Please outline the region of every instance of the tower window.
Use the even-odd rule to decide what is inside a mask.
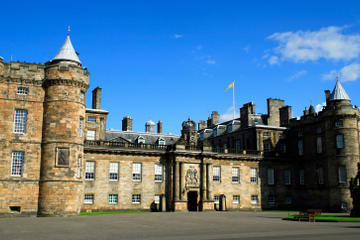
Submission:
[[[89,116],[88,118],[88,122],[95,123],[96,123],[96,117],[92,116]]]
[[[11,172],[11,176],[20,177],[22,176],[23,164],[24,156],[24,152],[12,152],[12,159]]]
[[[339,169],[339,183],[347,183],[347,173],[346,166],[340,166]]]
[[[27,112],[27,110],[21,109],[17,109],[15,110],[14,125],[14,132],[17,133],[25,133],[26,131]]]
[[[343,121],[339,120],[335,122],[335,126],[338,127],[342,127],[343,125]]]
[[[18,87],[17,90],[17,95],[27,96],[28,94],[28,88],[26,87]]]
[[[340,149],[344,148],[344,135],[340,134],[338,135],[336,135],[336,146],[339,150]]]

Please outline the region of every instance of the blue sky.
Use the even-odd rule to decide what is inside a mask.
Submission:
[[[63,1],[6,1],[1,4],[2,28],[0,42],[0,55],[7,61],[13,60],[44,63],[54,57],[65,40],[67,28],[70,24],[72,42],[84,66],[88,67],[90,74],[90,87],[87,94],[87,107],[91,106],[91,90],[97,86],[103,87],[102,108],[110,112],[106,128],[121,129],[121,120],[126,115],[133,117],[134,131],[144,131],[144,123],[151,118],[154,122],[162,119],[164,132],[180,134],[181,122],[190,117],[195,121],[207,119],[212,110],[218,110],[224,120],[231,116],[232,98],[231,91],[225,92],[226,87],[235,79],[236,109],[246,102],[254,101],[257,113],[266,113],[266,97],[285,99],[285,104],[293,106],[293,116],[300,116],[304,108],[312,102],[314,106],[324,103],[324,90],[334,88],[336,72],[340,73],[341,82],[355,105],[360,105],[359,87],[360,67],[360,1],[169,1]]]

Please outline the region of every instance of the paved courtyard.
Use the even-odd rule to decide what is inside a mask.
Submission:
[[[285,221],[280,219],[288,213],[258,212],[201,212],[179,213],[141,213],[85,216],[71,217],[23,218],[0,218],[0,240],[15,239],[39,240],[44,239],[50,240],[65,239],[102,239],[181,239],[253,239],[347,239],[360,239],[360,223],[316,223]]]

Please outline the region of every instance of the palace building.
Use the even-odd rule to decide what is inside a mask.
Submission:
[[[162,121],[155,123],[150,120],[146,123],[144,132],[133,132],[131,116],[123,117],[121,130],[106,130],[106,123],[109,111],[101,109],[101,88],[97,87],[92,92],[92,108],[85,108],[85,96],[89,86],[89,73],[78,58],[68,35],[64,44],[57,55],[44,65],[21,62],[6,62],[0,57],[0,150],[0,215],[32,215],[41,216],[64,215],[76,215],[83,211],[148,210],[159,211],[192,211],[254,209],[298,209],[317,208],[335,211],[346,211],[352,208],[349,186],[350,178],[355,177],[359,160],[360,110],[353,104],[338,80],[332,92],[325,90],[326,106],[317,113],[311,105],[300,118],[293,118],[290,106],[284,105],[284,100],[267,98],[268,110],[267,114],[256,114],[254,102],[245,103],[240,110],[240,118],[220,123],[218,114],[215,110],[208,119],[197,124],[189,118],[182,123],[181,135],[162,134]]]

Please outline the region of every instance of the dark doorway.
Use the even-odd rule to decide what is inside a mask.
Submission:
[[[188,210],[191,211],[197,211],[197,199],[198,195],[197,191],[189,191],[187,195],[188,203]]]

